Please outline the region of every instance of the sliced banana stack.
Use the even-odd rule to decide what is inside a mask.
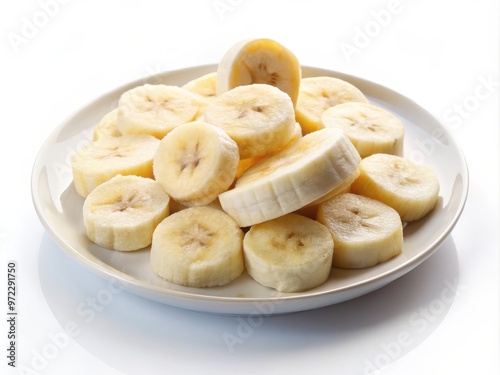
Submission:
[[[153,232],[156,227],[169,213],[169,197],[158,183],[152,179],[135,176],[124,176],[118,175],[94,189],[86,198],[83,207],[83,220],[87,235],[90,240],[100,246],[110,249],[122,251],[131,251],[141,249],[151,245]]]
[[[295,129],[295,122],[293,105],[288,95],[273,86],[265,84],[254,84],[237,87],[218,96],[207,105],[204,115],[205,121],[221,128],[239,145],[240,160],[268,154],[287,144],[293,136]]]
[[[118,107],[118,112],[117,125],[122,134],[145,134],[152,135],[161,140],[165,135],[176,127],[180,125],[194,120],[197,115],[202,104],[197,95],[181,87],[161,84],[154,85],[146,84],[129,90],[122,94],[119,100]]]
[[[118,137],[122,135],[120,131],[117,126],[118,109],[116,108],[105,115],[94,128],[93,135],[93,142],[107,137]]]
[[[269,221],[252,226],[244,236],[243,247],[246,269],[249,275],[259,283],[265,286],[270,287],[282,292],[298,292],[314,288],[324,283],[329,277],[332,265],[332,256],[334,252],[334,242],[328,229],[317,221],[292,213]]]
[[[111,137],[105,137],[89,144],[72,155],[71,162],[74,186],[78,194],[85,197],[95,188],[118,174],[127,175],[134,175],[153,178],[153,159],[160,141],[154,137],[149,135],[127,135],[129,136]]]
[[[337,196],[319,205],[317,217],[317,221],[328,227],[332,234],[335,245],[335,251],[333,255],[333,265],[342,268],[367,268],[386,261],[401,253],[403,246],[403,236],[402,223],[398,214],[394,209],[380,202],[370,198],[354,194],[346,193]]]
[[[404,126],[401,120],[387,110],[368,103],[351,102],[347,102],[329,108],[324,111],[321,117],[321,121],[324,127],[334,127],[343,130],[354,145],[362,158],[377,153],[385,153],[403,156],[404,130]]]
[[[374,154],[362,160],[359,166],[360,170],[360,175],[351,186],[351,192],[373,198],[393,208],[399,213],[401,220],[407,222],[417,220],[423,217],[433,209],[437,203],[440,186],[435,172],[430,168],[395,155],[381,154]]]
[[[349,82],[334,77],[320,76],[318,77],[308,77],[301,80],[299,93],[295,111],[297,121],[301,124],[304,134],[306,134],[323,128],[321,117],[324,111],[329,108],[347,102],[368,102],[368,100],[360,90]]]
[[[268,84],[276,87],[289,95],[293,104],[295,105],[298,95],[301,76],[301,68],[297,57],[288,49],[276,41],[269,39],[255,39],[241,41],[229,49],[223,57],[218,66],[217,73],[216,90],[217,96],[236,87],[258,83],[263,84]]]
[[[162,278],[177,284],[194,287],[209,287],[226,285],[239,277],[244,270],[244,264],[242,247],[243,233],[236,223],[226,214],[219,210],[207,207],[191,207],[170,215],[159,224],[154,232],[151,247],[150,264],[153,271]]]
[[[153,165],[154,177],[171,197],[179,203],[187,207],[205,205],[215,200],[219,194],[227,190],[235,178],[239,160],[239,153],[237,144],[221,129],[207,123],[199,121],[194,121],[177,127],[163,138],[154,156]]]
[[[359,154],[343,132],[337,129],[324,129],[309,134],[292,143],[279,152],[269,157],[264,158],[248,169],[237,181],[234,188],[219,195],[219,200],[223,209],[242,227],[250,226],[265,221],[290,213],[322,197],[340,185],[355,172],[360,161]]]

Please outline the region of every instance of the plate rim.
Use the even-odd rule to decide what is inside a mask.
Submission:
[[[44,211],[38,191],[38,180],[43,168],[42,157],[59,134],[70,122],[75,116],[86,108],[108,96],[133,86],[148,83],[159,77],[167,77],[171,74],[178,74],[195,70],[216,70],[217,64],[206,64],[165,71],[152,76],[143,77],[118,86],[100,95],[75,109],[57,126],[51,131],[40,147],[33,163],[31,174],[31,192],[32,202],[40,222],[52,239],[64,253],[101,278],[114,279],[121,283],[125,289],[137,295],[173,306],[204,312],[227,314],[235,314],[247,313],[248,306],[252,306],[256,303],[280,301],[280,307],[277,312],[295,312],[317,308],[342,302],[368,293],[392,282],[418,266],[433,254],[450,235],[464,210],[469,192],[469,172],[467,162],[463,151],[456,142],[453,136],[436,117],[410,98],[390,88],[365,78],[325,68],[303,65],[302,70],[307,72],[312,71],[346,80],[375,86],[377,91],[382,90],[401,97],[406,101],[431,117],[444,133],[446,139],[458,153],[460,168],[463,181],[463,191],[455,213],[445,228],[427,248],[393,268],[384,272],[347,286],[334,290],[328,290],[273,297],[237,297],[202,294],[194,294],[187,291],[169,290],[151,284],[145,285],[130,275],[123,274],[118,270],[119,275],[86,257],[62,238],[48,218]],[[281,306],[281,302],[306,301],[312,299],[327,299],[331,297],[334,301],[323,301],[314,305],[297,308],[287,309]],[[232,305],[237,305],[235,311],[228,311],[211,305],[223,302]],[[340,298],[336,302],[332,296],[342,295],[356,289],[361,289],[358,294],[349,298]],[[191,304],[202,301],[208,304],[199,309]]]

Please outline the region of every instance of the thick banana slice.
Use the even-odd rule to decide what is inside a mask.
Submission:
[[[399,214],[402,221],[408,222],[420,219],[433,209],[437,203],[440,186],[435,172],[427,166],[420,165],[398,156],[385,154],[374,154],[362,160],[359,166],[360,170],[360,175],[351,186],[351,192],[376,199],[395,209]]]
[[[168,134],[162,140],[154,157],[153,165],[154,177],[164,188],[167,193],[175,200],[184,206],[196,206],[205,205],[216,199],[219,194],[227,190],[235,178],[239,160],[238,146],[223,130],[207,123],[195,121],[177,127]]]
[[[293,104],[287,95],[275,87],[265,84],[253,84],[237,87],[218,96],[206,106],[204,115],[205,121],[221,128],[238,144],[241,159],[251,158],[268,154],[287,144],[294,134],[295,122]]]
[[[236,223],[226,214],[220,210],[207,207],[191,207],[170,215],[158,225],[153,235],[150,259],[150,264],[153,271],[161,277],[173,283],[194,287],[209,287],[226,285],[239,277],[244,270],[244,264],[242,247],[243,233]]]
[[[318,209],[317,220],[328,227],[332,233],[335,246],[335,251],[333,255],[333,266],[344,268],[365,268],[384,262],[401,253],[403,245],[403,233],[401,219],[396,211],[383,203],[367,197],[348,193],[338,195],[320,205]]]
[[[156,227],[169,213],[169,197],[158,183],[152,179],[135,176],[124,176],[118,175],[94,189],[86,198],[83,207],[83,220],[88,238],[93,242],[105,248],[122,251],[130,251],[142,249],[151,244],[153,232]]]
[[[343,132],[337,129],[322,129],[299,139],[272,156],[264,158],[247,170],[236,183],[234,188],[219,195],[219,199],[223,209],[243,227],[263,222],[294,211],[320,198],[340,185],[355,172],[360,161],[359,154]]]
[[[123,93],[119,100],[117,125],[120,131],[124,134],[145,134],[152,135],[161,140],[166,134],[179,125],[192,121],[198,114],[201,103],[197,95],[187,90],[180,87],[160,84],[156,85],[147,84],[133,88]]]
[[[96,187],[106,181],[119,174],[126,175],[135,175],[152,178],[153,176],[153,157],[160,142],[159,140],[152,136],[146,135],[127,135],[129,136],[111,137],[105,137],[89,144],[74,154],[73,153],[71,161],[74,186],[79,195],[85,197]]]
[[[322,113],[321,120],[322,124],[326,127],[334,127],[343,130],[354,145],[362,158],[377,153],[384,153],[402,156],[403,152],[404,126],[401,120],[387,110],[368,103],[351,102],[347,102],[329,108]]]
[[[122,135],[120,131],[117,126],[118,109],[116,108],[104,116],[95,127],[93,133],[93,142],[103,138],[108,137],[118,137]]]
[[[301,76],[301,68],[297,58],[291,51],[276,41],[269,39],[254,39],[241,41],[228,50],[218,65],[216,86],[217,96],[238,86],[254,84],[254,83],[267,84],[274,86],[278,88],[289,95],[294,106],[297,100]]]
[[[329,108],[345,102],[368,102],[368,100],[360,90],[350,83],[337,78],[324,76],[304,78],[301,80],[299,93],[297,103],[295,108],[296,118],[301,125],[304,133],[305,134],[315,131],[324,127],[321,121],[321,117],[324,111]]]
[[[332,256],[334,252],[334,242],[328,228],[316,221],[296,214],[291,213],[269,221],[252,226],[244,236],[243,247],[246,269],[249,275],[259,283],[265,286],[270,287],[282,292],[298,292],[308,290],[323,284],[328,278],[332,267]]]
[[[182,88],[201,96],[208,102],[216,96],[216,80],[217,74],[216,72],[212,72],[199,77],[192,80],[183,85]]]

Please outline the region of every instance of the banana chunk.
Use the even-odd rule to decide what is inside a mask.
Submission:
[[[351,102],[347,102],[327,109],[322,113],[321,120],[324,127],[334,127],[343,130],[354,145],[362,158],[377,153],[385,153],[403,156],[404,126],[401,120],[387,110],[368,103]]]
[[[117,125],[122,134],[146,134],[154,136],[159,139],[161,139],[177,126],[194,120],[198,113],[201,103],[197,95],[181,87],[161,84],[154,85],[150,84],[146,84],[131,89],[122,94],[119,100],[118,107],[118,112]]]
[[[239,160],[238,146],[223,130],[207,123],[199,121],[195,121],[180,126],[173,130],[162,139],[153,160],[154,177],[171,197],[179,203],[188,207],[205,205],[215,200],[219,194],[227,190],[235,178]]]
[[[402,221],[408,222],[420,219],[432,210],[437,203],[440,186],[438,178],[432,169],[395,155],[381,154],[374,154],[362,160],[359,166],[360,170],[360,175],[351,186],[351,192],[376,199],[395,209],[399,214]]]
[[[219,195],[219,200],[223,209],[243,227],[267,221],[294,211],[322,197],[340,185],[354,173],[358,167],[360,160],[359,154],[343,132],[337,129],[323,129],[298,139],[274,155],[262,159],[247,170],[237,181],[234,188]]]
[[[220,210],[203,206],[205,207],[191,207],[170,215],[159,224],[153,234],[150,259],[151,268],[159,276],[171,282],[182,285],[194,287],[205,287],[222,286],[228,284],[240,276],[244,270],[243,249],[242,251],[243,232],[229,216]]]
[[[249,275],[259,283],[265,286],[270,287],[282,292],[298,292],[308,290],[323,284],[329,277],[332,265],[332,256],[334,252],[334,242],[328,229],[317,221],[292,213],[275,219],[254,225],[244,236],[243,247],[246,269]]]
[[[298,98],[295,110],[296,118],[302,127],[304,135],[308,133],[324,128],[321,118],[324,111],[329,108],[347,102],[368,102],[368,100],[362,92],[356,87],[350,83],[338,78],[323,76],[317,77],[308,77],[301,80]]]
[[[295,122],[293,105],[288,95],[284,93],[275,87],[265,84],[253,84],[237,87],[218,96],[206,106],[204,117],[205,121],[221,128],[238,144],[241,159],[245,159],[265,155],[275,151],[289,142],[295,132]]]
[[[216,72],[212,72],[191,80],[181,87],[198,95],[199,95],[207,101],[207,102],[213,99],[216,95],[216,80],[217,74]]]
[[[217,73],[216,88],[217,96],[236,87],[244,85],[250,85],[255,83],[272,85],[289,95],[292,102],[295,105],[298,95],[301,76],[301,68],[297,57],[288,49],[276,41],[269,39],[254,39],[241,41],[230,48],[223,57],[218,66]]]
[[[151,244],[153,232],[156,227],[169,213],[169,203],[170,199],[161,186],[154,180],[137,176],[124,176],[118,175],[94,189],[86,198],[83,207],[83,219],[87,235],[90,240],[100,246],[118,251],[130,251],[142,249]]]
[[[72,155],[71,162],[74,186],[78,194],[85,197],[95,188],[118,174],[127,175],[134,175],[153,178],[153,157],[156,151],[160,141],[153,136],[145,135],[127,135],[129,136],[111,137],[105,137],[91,143]]]
[[[335,245],[335,251],[333,255],[333,266],[341,268],[367,268],[386,261],[401,253],[403,246],[403,233],[401,220],[397,212],[389,206],[370,198],[349,193],[339,195],[319,205],[317,216],[316,220],[329,228],[332,234]]]
[[[99,122],[94,128],[93,135],[93,142],[107,137],[118,137],[122,135],[120,131],[117,126],[118,109],[117,108],[104,115],[103,117]]]

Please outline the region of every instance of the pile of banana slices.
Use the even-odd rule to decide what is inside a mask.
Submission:
[[[94,129],[94,141],[72,156],[73,181],[77,193],[84,197],[83,216],[86,235],[96,245],[119,251],[150,250],[151,271],[170,282],[193,287],[221,286],[232,282],[245,271],[260,284],[284,292],[301,292],[318,286],[330,278],[332,267],[365,268],[389,260],[403,251],[403,223],[421,219],[435,207],[439,192],[439,182],[434,170],[403,158],[404,124],[393,113],[371,104],[358,88],[341,79],[325,76],[302,78],[300,63],[292,52],[273,39],[254,39],[240,42],[229,49],[214,72],[188,82],[183,86],[143,84],[121,94],[117,108],[104,116]]]

